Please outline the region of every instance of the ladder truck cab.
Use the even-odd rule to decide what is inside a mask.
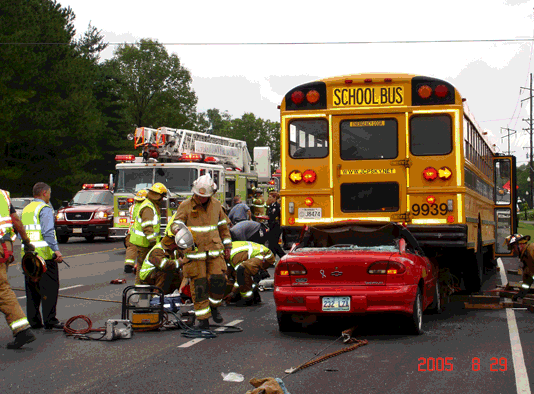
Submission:
[[[266,155],[270,161],[270,150],[267,156],[263,150],[259,164],[252,161],[245,141],[188,130],[163,127],[157,129],[142,127],[136,129],[134,135],[129,135],[129,139],[133,140],[135,149],[141,148],[140,156],[130,155],[118,155],[114,183],[114,222],[109,236],[116,238],[125,237],[130,225],[129,208],[134,202],[134,196],[140,189],[146,189],[159,182],[166,186],[168,193],[161,206],[162,232],[166,226],[167,222],[175,212],[180,203],[192,195],[191,190],[193,182],[201,175],[210,174],[217,187],[216,196],[227,211],[231,208],[234,196],[238,195],[249,204],[253,201],[253,192],[260,182],[267,182],[270,177],[270,171],[259,175],[255,167],[263,168]]]

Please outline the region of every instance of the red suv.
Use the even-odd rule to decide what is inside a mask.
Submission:
[[[109,230],[113,225],[113,194],[109,189],[108,184],[84,184],[83,189],[78,192],[70,202],[64,201],[63,206],[58,211],[55,222],[55,230],[59,243],[67,243],[70,237],[83,237],[89,242],[93,241],[95,237],[99,236],[109,239]]]

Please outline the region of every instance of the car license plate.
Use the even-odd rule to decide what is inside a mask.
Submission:
[[[320,208],[299,208],[298,213],[298,217],[303,220],[310,219],[320,219],[322,216],[322,209]]]
[[[322,311],[350,311],[350,297],[322,297]]]
[[[82,228],[73,228],[73,233],[82,233]]]

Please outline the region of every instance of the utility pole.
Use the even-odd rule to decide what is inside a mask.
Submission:
[[[505,130],[509,133],[506,135],[501,137],[501,142],[503,138],[508,138],[508,150],[506,153],[507,155],[511,155],[510,144],[510,136],[516,134],[516,131],[508,128],[501,127],[501,132],[502,134],[502,130]],[[514,131],[513,132],[513,133],[510,132]]]
[[[530,100],[530,118],[522,120],[529,122],[529,128],[524,130],[528,130],[530,134],[530,153],[529,157],[530,191],[529,199],[530,201],[530,206],[533,207],[534,203],[533,196],[534,182],[533,159],[533,132],[532,128],[533,110],[533,77],[531,72],[530,77],[530,88],[526,88],[524,87],[520,89],[529,90],[530,94],[529,98],[528,98],[521,101]]]

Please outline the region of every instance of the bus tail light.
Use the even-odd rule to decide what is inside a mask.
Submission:
[[[292,170],[289,175],[289,179],[292,183],[297,184],[301,182],[303,177],[301,172],[297,170]]]
[[[454,216],[451,215],[447,217],[447,222],[450,223],[454,223],[455,219],[454,220]]]
[[[315,182],[317,176],[314,170],[308,169],[307,171],[306,169],[302,175],[302,179],[303,179],[305,183],[311,183]]]
[[[290,225],[294,225],[295,223],[295,219],[296,218],[293,217],[289,218],[288,222]]]
[[[436,179],[438,175],[437,171],[435,168],[431,167],[428,167],[424,169],[423,174],[424,179],[428,181],[432,181]]]
[[[445,180],[449,180],[452,176],[452,171],[450,168],[446,167],[443,167],[439,169],[438,174],[440,179]]]
[[[311,197],[306,197],[305,200],[305,205],[310,206],[312,206],[314,202],[313,198]]]
[[[320,98],[320,94],[315,90],[311,90],[306,94],[306,98],[307,100],[310,104],[314,104],[318,102]]]
[[[431,196],[427,196],[426,200],[428,204],[432,205],[436,202],[436,198],[434,196],[430,195]]]
[[[440,98],[444,98],[448,95],[449,91],[446,85],[438,85],[435,89],[435,95]]]
[[[304,100],[304,93],[301,91],[296,91],[291,94],[291,99],[294,104],[301,104]]]
[[[430,86],[426,85],[421,85],[417,91],[420,98],[421,97],[423,99],[427,99],[431,96],[432,92],[432,88]]]

